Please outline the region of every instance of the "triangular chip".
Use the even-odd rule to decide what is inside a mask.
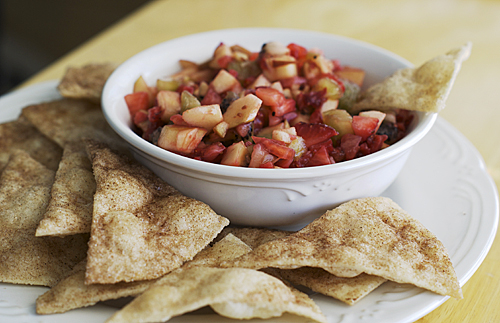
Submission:
[[[145,280],[157,278],[181,266],[183,262],[191,259],[215,238],[222,229],[230,223],[227,219],[218,215],[207,205],[199,201],[184,196],[136,161],[116,153],[104,144],[91,140],[87,140],[87,149],[92,162],[97,188],[94,198],[94,205],[86,277],[86,283],[115,283],[121,281]]]
[[[363,93],[360,101],[356,103],[350,112],[355,113],[364,110],[369,110],[373,109],[382,110],[400,109],[413,110],[427,112],[438,112],[444,108],[445,104],[462,64],[470,55],[472,44],[469,42],[462,46],[452,50],[443,55],[438,56],[426,62],[418,68],[407,68],[398,70],[394,74],[383,81],[372,86]]]
[[[311,289],[311,290],[337,299],[349,305],[353,305],[379,286],[387,280],[381,277],[364,274],[348,278],[338,277],[320,268],[303,267],[296,269],[285,269],[267,268],[266,272],[282,279],[286,280],[295,285],[301,285]],[[226,235],[231,235],[233,234],[254,249],[261,245],[271,241],[286,237],[294,232],[260,228],[225,227],[216,239],[220,239]]]
[[[326,322],[326,319],[314,302],[304,294],[298,291],[293,291],[280,280],[265,273],[253,270],[240,268],[223,269],[218,268],[193,267],[188,269],[180,269],[162,278],[153,286],[111,317],[107,322],[111,323],[126,322],[164,322],[175,316],[190,312],[208,305],[216,312],[223,316],[237,319],[268,318],[280,316],[285,313],[289,313],[305,317],[316,322]]]
[[[339,277],[354,277],[362,273],[378,276],[400,283],[409,283],[445,295],[461,298],[462,294],[453,266],[444,246],[432,233],[389,198],[377,197],[349,201],[326,213],[301,230],[285,238],[275,240],[260,246],[252,252],[224,265],[259,269],[269,267],[285,269],[294,269],[300,267],[314,267],[321,268]]]
[[[102,91],[105,83],[107,79],[117,66],[117,64],[109,63],[91,63],[80,67],[69,67],[58,86],[59,93],[64,97],[76,99],[85,99],[96,103],[100,102]]]
[[[0,173],[8,160],[13,149],[21,149],[28,152],[30,156],[50,169],[54,171],[57,170],[62,153],[62,148],[42,134],[30,123],[22,118],[6,123],[0,124]]]
[[[66,273],[86,256],[88,235],[76,235],[65,239],[49,237],[35,237],[35,230],[47,205],[54,176],[54,172],[32,159],[25,151],[14,151],[0,178],[0,281],[12,283],[51,286],[55,284]]]
[[[92,218],[93,204],[93,196],[95,192],[96,186],[90,161],[85,151],[81,151],[79,144],[72,142],[66,144],[59,168],[56,173],[55,181],[51,190],[51,197],[46,211],[43,218],[40,222],[36,232],[37,236],[55,235],[60,236],[81,233],[86,233],[90,232]]]
[[[106,143],[115,149],[120,149],[127,150],[124,141],[114,132],[105,119],[100,106],[84,100],[62,99],[29,106],[22,109],[22,116],[29,120],[42,133],[64,148],[66,144],[73,142],[80,143],[83,138],[89,138],[98,140]],[[81,143],[82,151],[86,148]]]
[[[86,261],[83,261],[74,268],[70,275],[61,280],[56,286],[37,298],[36,305],[36,310],[38,314],[47,314],[62,313],[74,309],[93,305],[100,301],[116,299],[123,297],[136,296],[142,293],[158,280],[153,280],[130,282],[131,283],[122,282],[114,284],[96,284],[88,285],[84,284],[85,276]],[[212,247],[207,247],[195,256],[193,260],[186,262],[181,268],[185,268],[197,266],[216,266],[225,260],[230,260],[249,252],[251,249],[239,239],[230,234],[223,239],[219,241]]]
[[[83,138],[95,138],[106,143],[122,152],[128,152],[124,142],[113,131],[107,123],[102,113],[100,106],[83,100],[62,99],[25,107],[22,111],[22,116],[27,119],[49,138],[66,150],[64,160],[58,169],[56,181],[49,208],[46,215],[47,221],[42,221],[38,235],[67,235],[90,231],[92,204],[92,194],[95,187],[95,179],[90,174],[90,163],[86,154]]]
[[[353,305],[359,301],[388,280],[384,278],[363,273],[357,276],[345,278],[336,276],[320,268],[304,267],[295,269],[279,269],[269,268],[271,273],[281,278],[286,280],[295,285],[301,285],[309,288],[313,291],[335,298],[349,305]]]

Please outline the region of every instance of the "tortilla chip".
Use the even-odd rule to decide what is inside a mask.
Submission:
[[[359,301],[381,285],[387,280],[385,278],[366,274],[363,273],[357,276],[348,278],[338,277],[320,268],[303,267],[295,269],[274,269],[270,272],[281,278],[289,281],[295,285],[301,285],[309,288],[313,291],[335,298],[349,305],[353,305]]]
[[[283,269],[267,268],[266,272],[282,279],[286,280],[295,285],[301,285],[311,289],[311,290],[337,299],[349,305],[353,305],[379,286],[387,280],[381,277],[364,274],[350,278],[337,277],[320,268],[303,267],[296,269]],[[219,239],[227,234],[234,234],[244,242],[254,249],[260,245],[278,239],[283,238],[293,233],[293,232],[261,228],[250,228],[226,227],[216,239]]]
[[[304,294],[297,294],[301,297],[295,296],[298,291],[294,292],[278,279],[262,272],[240,268],[223,269],[217,268],[195,267],[183,270],[178,270],[164,277],[122,309],[114,314],[107,322],[165,322],[171,318],[200,308],[209,305],[216,312],[223,316],[237,319],[268,318],[280,316],[286,312],[306,317],[317,322],[326,322],[326,319],[317,306]]]
[[[240,267],[259,269],[269,267],[285,269],[293,269],[301,267],[315,267],[323,269],[338,277],[355,277],[362,273],[378,276],[400,283],[409,283],[430,290],[439,294],[462,298],[462,293],[452,263],[443,244],[421,224],[387,197],[377,197],[349,201],[326,213],[298,232],[287,237],[269,242],[232,262],[225,263],[221,266]]]
[[[60,94],[64,97],[75,99],[84,99],[89,100],[95,103],[100,103],[102,91],[106,81],[117,66],[117,64],[109,63],[92,63],[79,67],[69,67],[62,79],[57,88]]]
[[[80,233],[86,233],[90,232],[92,218],[93,204],[93,196],[96,189],[96,185],[92,170],[91,164],[86,152],[82,152],[78,143],[69,143],[65,146],[62,159],[59,166],[51,192],[51,196],[48,207],[43,218],[40,222],[36,231],[36,236],[40,236],[53,235],[62,236]]]
[[[0,179],[0,281],[18,284],[53,286],[66,273],[85,257],[86,253],[88,236],[77,235],[66,239],[48,237],[44,238],[35,238],[35,230],[44,212],[48,202],[50,191],[54,178],[54,172],[48,169],[33,159],[24,151],[18,150],[13,152],[11,157],[4,170]]]
[[[443,55],[438,56],[426,62],[418,68],[407,68],[398,70],[391,76],[383,81],[372,86],[363,93],[360,101],[356,103],[350,112],[355,113],[364,110],[369,110],[373,109],[382,110],[402,109],[429,112],[439,112],[444,108],[447,99],[463,62],[470,56],[472,44],[469,42],[458,48],[452,50]]]
[[[22,109],[22,116],[29,120],[42,133],[63,148],[69,143],[80,143],[82,151],[85,151],[85,145],[81,143],[83,138],[89,138],[105,142],[113,148],[127,151],[126,145],[122,139],[113,131],[106,121],[99,105],[82,100],[62,99],[29,106]]]
[[[0,125],[0,172],[5,166],[10,156],[11,152],[15,149],[21,149],[27,151],[30,155],[33,158],[53,171],[57,170],[62,153],[62,149],[54,142],[43,135],[30,123],[22,118],[17,120],[1,124]]]
[[[214,241],[217,241],[221,239],[230,234],[234,235],[242,241],[251,248],[254,249],[257,247],[270,241],[285,237],[295,232],[290,231],[286,231],[273,229],[250,227],[225,227],[222,231],[217,237]]]
[[[87,149],[92,162],[97,188],[94,198],[94,205],[86,275],[86,284],[111,283],[153,279],[161,276],[179,267],[186,261],[191,259],[214,239],[217,234],[230,222],[225,218],[218,215],[207,205],[199,201],[184,196],[136,161],[114,152],[104,144],[91,140],[87,140]]]
[[[157,279],[144,281],[130,282],[122,282],[114,284],[99,284],[85,285],[85,275],[86,261],[83,261],[74,268],[70,275],[59,282],[56,286],[37,298],[36,303],[36,310],[38,314],[46,314],[63,313],[73,309],[84,307],[91,306],[101,301],[116,299],[123,297],[136,296],[142,293],[157,281]],[[216,266],[225,260],[233,259],[250,251],[250,248],[233,235],[230,234],[218,242],[212,247],[208,247],[196,255],[193,260],[185,263],[181,268],[185,268],[197,266]]]

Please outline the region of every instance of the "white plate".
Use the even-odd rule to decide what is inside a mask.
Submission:
[[[465,284],[477,269],[487,254],[494,239],[498,222],[499,202],[495,184],[487,172],[483,161],[478,152],[466,138],[443,119],[439,118],[429,134],[414,148],[408,161],[398,178],[383,195],[393,199],[412,215],[419,220],[443,242],[449,252],[461,285]],[[411,286],[386,283],[354,306],[348,306],[331,298],[316,294],[312,296],[330,322],[384,322],[388,323],[411,322],[420,318],[442,304],[448,298]],[[117,309],[103,304],[62,314],[41,316],[35,315],[35,299],[48,288],[40,287],[22,286],[0,283],[0,322],[104,322]],[[23,106],[57,98],[56,82],[46,82],[16,91],[0,98],[0,123],[15,119]],[[203,311],[197,315],[186,315],[172,319],[171,322],[233,322],[227,319]],[[265,322],[305,322],[302,318],[289,316],[285,316]]]

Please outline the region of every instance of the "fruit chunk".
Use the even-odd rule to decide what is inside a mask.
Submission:
[[[241,86],[239,82],[235,77],[225,70],[220,70],[219,72],[209,85],[214,89],[216,93],[220,94],[227,91],[240,87],[241,89]],[[240,92],[238,91],[233,91],[236,92]]]
[[[287,55],[283,55],[281,56],[265,58],[264,57],[263,62],[264,67],[263,72],[264,76],[271,82],[290,78],[294,77],[298,75],[296,61],[294,57]]]
[[[376,128],[377,130],[379,120],[377,118],[369,117],[357,116],[353,116],[352,126],[354,133],[362,138],[362,141],[364,141],[371,135],[376,133]]]
[[[175,152],[187,154],[192,153],[201,141],[204,136],[207,132],[204,128],[193,127],[174,125],[167,125],[162,128],[161,134],[158,139],[158,146],[164,149]]]
[[[344,79],[348,80],[356,84],[360,87],[364,84],[363,83],[365,75],[365,71],[361,69],[347,66],[345,66],[340,70],[335,71],[335,74],[341,78]]]
[[[214,104],[212,105],[205,105],[197,107],[192,108],[183,112],[182,115],[183,120],[190,125],[197,127],[205,128],[208,131],[212,130],[216,125],[220,123],[223,119],[222,113],[219,104]]]
[[[225,165],[234,166],[246,166],[247,162],[247,157],[249,154],[249,152],[243,141],[238,142],[234,143],[226,149],[222,158],[221,164]]]
[[[156,87],[152,87],[148,86],[143,77],[141,75],[136,81],[134,84],[133,90],[134,94],[136,92],[145,92],[148,94],[149,102],[149,107],[153,106],[155,102],[157,91]]]
[[[346,134],[354,134],[352,126],[352,116],[345,110],[336,109],[334,110],[330,110],[324,113],[323,114],[323,119],[324,123],[333,128],[338,132],[336,139],[341,137]]]
[[[133,119],[136,113],[141,110],[147,110],[149,107],[149,97],[148,93],[144,92],[134,92],[134,93],[126,95],[124,98],[126,102],[129,112],[132,118]]]
[[[161,118],[165,123],[169,121],[170,117],[177,114],[181,111],[181,104],[180,95],[178,92],[172,91],[163,90],[158,92],[157,97],[157,103],[162,108],[163,114]]]
[[[231,128],[235,127],[240,124],[250,122],[254,120],[259,110],[263,101],[253,94],[249,94],[232,102],[230,106],[227,109],[223,116],[224,121],[228,123],[228,127]]]

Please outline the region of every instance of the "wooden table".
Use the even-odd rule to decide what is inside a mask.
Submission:
[[[138,52],[157,43],[180,36],[210,30],[237,27],[281,27],[314,30],[342,35],[365,41],[387,49],[418,65],[430,58],[445,52],[470,40],[473,44],[472,56],[464,64],[448,100],[448,106],[440,115],[460,131],[473,143],[483,156],[488,170],[499,187],[500,180],[500,1],[444,0],[379,0],[375,1],[289,0],[169,0],[152,2],[73,51],[27,81],[23,86],[51,79],[59,79],[67,66],[97,61],[108,61],[121,62]],[[497,237],[489,253],[481,266],[463,288],[464,300],[451,299],[417,322],[500,322],[500,274],[497,267],[500,263],[500,238]]]

